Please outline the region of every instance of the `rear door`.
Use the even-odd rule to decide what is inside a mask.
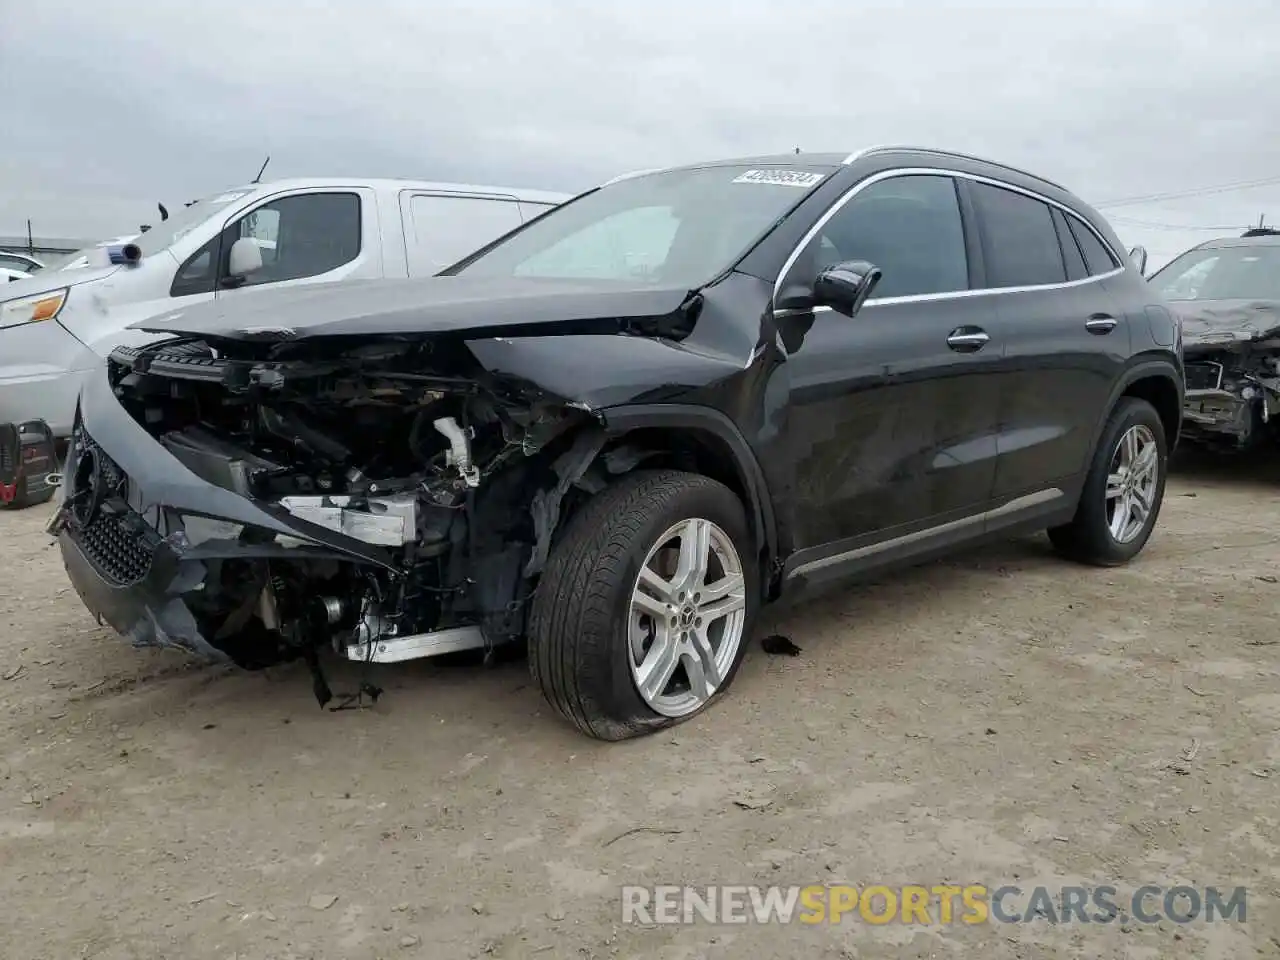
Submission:
[[[403,191],[400,199],[409,277],[432,276],[490,242],[521,226],[526,218],[522,217],[520,205],[514,197],[449,194],[426,191]]]
[[[986,286],[996,291],[998,333],[1005,349],[1005,374],[1001,377],[997,467],[993,495],[997,504],[1034,495],[1048,504],[1066,497],[1087,464],[1094,431],[1130,349],[1128,320],[1117,308],[1106,280],[1117,275],[1118,265],[1104,242],[1081,220],[1066,209],[1042,197],[1008,185],[972,181],[965,185],[973,202],[981,232]]]

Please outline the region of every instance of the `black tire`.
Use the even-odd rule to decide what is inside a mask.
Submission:
[[[583,733],[601,740],[616,741],[651,733],[698,715],[720,698],[736,676],[748,643],[759,602],[759,578],[743,505],[731,490],[708,477],[672,470],[645,471],[628,475],[593,498],[570,520],[553,548],[533,600],[529,629],[529,664],[531,675],[553,707]],[[742,563],[746,594],[746,615],[739,650],[717,691],[699,709],[677,719],[659,715],[640,697],[631,674],[628,630],[631,596],[643,562],[664,531],[681,520],[696,517],[712,521],[730,538]]]
[[[1134,397],[1122,397],[1111,414],[1099,440],[1083,488],[1075,516],[1069,524],[1048,530],[1051,542],[1062,555],[1077,562],[1098,566],[1117,566],[1126,563],[1142,551],[1157,523],[1168,474],[1168,447],[1162,420],[1153,406],[1145,400]],[[1120,441],[1128,430],[1137,425],[1146,426],[1154,436],[1158,452],[1157,474],[1152,505],[1143,530],[1127,543],[1118,542],[1109,529],[1106,510],[1106,490],[1107,478]]]

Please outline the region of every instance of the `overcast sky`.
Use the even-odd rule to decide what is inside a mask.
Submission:
[[[919,143],[986,154],[1058,179],[1094,203],[1280,175],[1280,56],[1280,7],[1265,0],[958,3],[927,0],[892,5],[848,0],[543,0],[214,0],[125,4],[70,0],[0,0],[0,234],[23,232],[29,216],[37,234],[104,238],[156,220],[155,201],[177,204],[252,178],[268,153],[271,175],[365,174],[578,190],[625,170],[707,158],[785,150],[851,150],[870,143]],[[1263,212],[1280,224],[1280,185],[1105,210],[1126,243],[1144,243],[1159,260],[1216,232],[1165,228],[1208,225],[1236,232]]]

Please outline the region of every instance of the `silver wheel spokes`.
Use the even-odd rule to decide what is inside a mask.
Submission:
[[[1108,525],[1112,538],[1119,543],[1129,543],[1143,531],[1153,510],[1159,476],[1159,448],[1152,432],[1146,425],[1134,425],[1123,434],[1112,459],[1106,485],[1106,512]]]
[[[746,611],[745,583],[741,561],[731,540],[716,524],[695,517],[671,526],[645,558],[633,590],[629,616],[630,665],[637,692],[654,711],[669,718],[687,715],[706,703],[723,683],[741,646]]]

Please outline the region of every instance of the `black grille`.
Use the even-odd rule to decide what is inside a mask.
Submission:
[[[1186,388],[1190,390],[1209,390],[1218,389],[1221,381],[1223,368],[1220,364],[1212,362],[1194,362],[1185,364]]]
[[[107,581],[122,586],[138,583],[149,572],[159,538],[142,517],[127,505],[127,478],[119,466],[82,430],[75,439],[77,461],[88,451],[93,451],[100,466],[100,484],[104,491],[95,510],[84,511],[90,491],[74,487],[70,492],[73,536],[84,551]],[[74,471],[65,482],[75,484],[79,478]]]

